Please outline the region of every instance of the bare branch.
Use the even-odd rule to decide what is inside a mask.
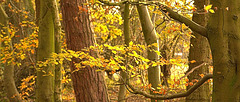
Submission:
[[[213,76],[212,74],[208,74],[206,75],[199,81],[189,89],[185,92],[176,94],[168,95],[165,96],[161,95],[152,95],[144,91],[141,91],[136,89],[131,85],[128,83],[126,83],[129,88],[131,89],[134,94],[137,94],[145,96],[147,98],[149,98],[159,100],[163,100],[176,98],[185,97],[189,95],[199,87],[203,84],[209,79],[213,77]]]
[[[173,19],[185,24],[186,25],[193,31],[205,37],[207,37],[207,29],[204,27],[189,19],[181,15],[176,12],[175,12],[170,8],[164,5],[160,4],[160,5],[163,9],[161,10],[164,11],[164,12],[169,14],[167,15],[172,18],[173,18]]]
[[[204,65],[206,65],[208,64],[204,62],[204,63],[201,64],[193,68],[189,71],[182,77],[181,76],[180,80],[185,77],[192,73],[193,71],[199,68]]]

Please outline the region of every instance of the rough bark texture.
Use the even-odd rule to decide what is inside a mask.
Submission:
[[[40,3],[39,12],[40,10],[39,17],[39,34],[38,38],[39,42],[39,46],[37,52],[37,61],[44,61],[51,56],[51,54],[55,51],[54,42],[54,24],[53,15],[51,11],[53,8],[53,2],[56,0],[41,0]],[[54,66],[49,64],[48,66],[44,66],[38,69],[37,72],[37,79],[36,86],[37,84],[36,93],[36,102],[54,102],[54,75],[55,71],[54,70]]]
[[[211,0],[210,4],[213,4],[213,7],[216,8],[215,13],[211,14],[210,15],[209,21],[207,26],[208,32],[208,37],[213,57],[213,64],[214,68],[213,73],[214,77],[213,78],[213,102],[239,102],[240,82],[239,77],[240,79],[240,19],[239,21],[240,13],[240,1],[238,0]]]
[[[207,65],[203,65],[203,66],[197,69],[192,73],[188,76],[188,78],[190,81],[196,79],[201,79],[200,75],[198,74],[205,74],[209,72],[208,66],[210,62],[210,48],[208,42],[206,38],[194,32],[193,35],[196,37],[192,37],[190,40],[190,46],[189,57],[189,61],[195,60],[197,62],[193,63],[190,63],[189,66],[189,71],[193,69],[195,67],[203,63],[208,63]],[[186,98],[186,102],[209,102],[210,100],[210,91],[209,84],[205,84],[203,85],[192,93],[192,94],[187,97]],[[200,25],[205,26],[206,26],[207,22],[207,18],[206,14],[202,14],[194,13],[193,16],[193,21],[194,21]],[[202,12],[200,10],[204,11],[204,5],[207,5],[207,1],[209,0],[195,0],[194,3],[195,7],[196,7],[198,12]],[[186,88],[189,89],[190,87]]]
[[[67,45],[68,49],[76,51],[79,51],[86,47],[93,45],[93,36],[90,28],[89,15],[84,11],[78,9],[79,6],[84,7],[82,8],[88,9],[82,4],[87,2],[84,0],[62,0],[61,2],[61,6],[63,15],[63,19],[64,23],[63,24],[65,29],[67,41]],[[106,102],[108,101],[107,92],[102,72],[98,72],[94,70],[94,68],[87,67],[80,69],[80,70],[73,73],[72,74],[72,80],[75,93],[76,99],[77,102]],[[75,70],[74,62],[78,62],[80,61],[74,58],[73,58],[71,63],[70,66],[72,71]],[[93,53],[90,54],[93,55]]]
[[[146,6],[142,5],[143,6],[138,5],[137,7],[140,19],[141,25],[143,30],[144,38],[147,44],[148,45],[150,45],[154,43],[160,44],[159,43],[156,33],[155,29],[151,21],[151,19],[148,11]],[[160,72],[161,74],[160,66],[154,66],[156,67],[152,67],[148,68],[148,78],[149,82],[156,91],[157,91],[157,88],[160,83]],[[148,59],[153,60],[151,61],[155,61],[159,60],[159,56],[154,51],[150,51],[149,48],[147,52],[148,54]],[[153,48],[154,50],[159,51],[159,48]],[[150,101],[155,102],[155,100],[153,99]],[[154,92],[150,91],[151,94],[154,94],[152,93]]]
[[[9,63],[7,62],[10,60],[7,60],[7,61],[4,65],[4,72],[3,70],[4,78],[4,84],[5,90],[7,94],[7,96],[9,100],[9,101],[14,102],[20,102],[21,100],[20,96],[17,90],[14,79],[13,76],[14,78],[14,66],[11,62]],[[3,27],[8,27],[8,17],[3,8],[2,7],[1,3],[0,6],[0,30],[2,30],[6,33],[5,36],[10,36],[7,29],[6,28],[4,29]],[[3,43],[2,46],[5,47],[7,46]],[[13,50],[10,48],[10,49],[9,53],[10,52]],[[8,44],[10,45],[11,48],[11,45],[12,44]]]

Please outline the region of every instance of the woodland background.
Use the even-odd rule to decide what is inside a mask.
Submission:
[[[239,101],[239,60],[239,40],[240,34],[238,17],[240,13],[238,5],[240,1],[234,0],[167,0],[149,1],[133,0],[127,1],[113,0],[111,1],[99,0],[0,0],[0,39],[1,43],[0,52],[1,62],[0,75],[0,102],[20,102],[24,101],[35,102],[106,102],[111,101],[126,102],[169,102],[176,101],[199,102],[235,102]]]

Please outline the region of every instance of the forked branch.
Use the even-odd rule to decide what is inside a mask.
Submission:
[[[173,18],[173,19],[185,24],[186,25],[193,31],[205,37],[207,37],[207,32],[206,28],[189,19],[181,15],[174,11],[170,8],[164,5],[162,5],[162,9],[163,7],[162,11],[165,11],[163,12],[168,13],[168,16],[172,18]]]

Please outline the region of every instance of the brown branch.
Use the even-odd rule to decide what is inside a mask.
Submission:
[[[108,1],[100,0],[99,0],[100,2],[101,3],[105,5],[112,6],[119,6],[123,4],[128,3],[132,5],[155,5],[161,7],[162,11],[168,14],[168,16],[172,18],[173,19],[185,24],[186,25],[193,31],[205,37],[207,37],[207,29],[204,27],[189,19],[181,15],[174,11],[170,8],[157,1],[150,1],[144,2],[136,1],[138,2],[134,1],[136,2],[125,1],[114,3]]]
[[[203,63],[193,68],[189,71],[182,77],[181,76],[180,80],[185,77],[192,73],[193,71],[199,68],[204,65],[207,65],[207,63]]]
[[[101,2],[102,4],[110,6],[122,6],[120,5],[127,3],[125,2],[129,2],[128,1],[114,2],[106,1],[102,0],[98,0],[100,1],[100,3],[96,2],[96,3],[100,4]]]
[[[127,82],[127,86],[131,89],[134,94],[137,94],[145,96],[147,98],[149,98],[159,100],[163,100],[176,98],[185,97],[189,95],[199,87],[203,84],[209,79],[213,77],[213,76],[212,74],[208,74],[206,75],[199,81],[189,89],[185,92],[175,94],[163,96],[164,95],[152,95],[144,91],[141,91],[136,89],[131,85],[128,83]]]
[[[201,35],[205,37],[207,37],[207,29],[204,27],[189,19],[181,15],[174,11],[170,8],[164,5],[160,4],[160,7],[162,7],[162,11],[165,11],[163,12],[168,13],[168,16],[172,18],[173,18],[173,19],[185,24],[186,25],[193,31],[200,34]]]

